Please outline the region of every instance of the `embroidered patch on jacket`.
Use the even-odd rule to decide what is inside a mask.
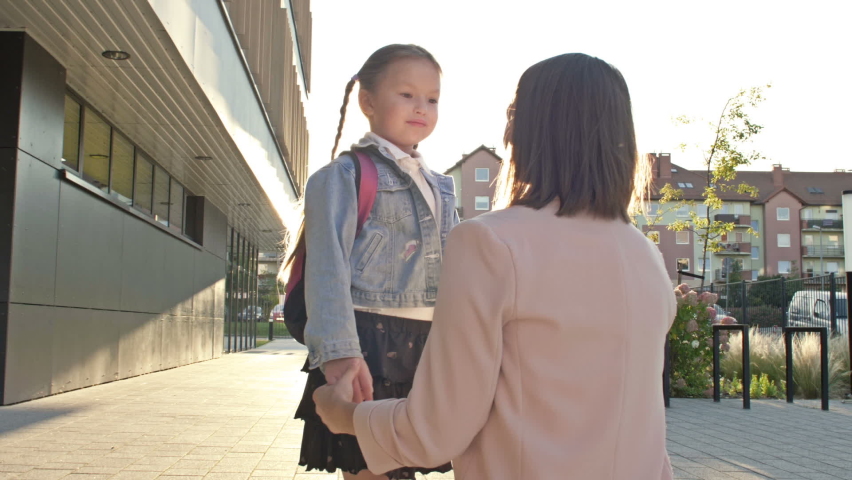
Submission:
[[[405,244],[405,248],[401,254],[401,258],[405,261],[409,261],[416,252],[420,245],[419,241],[415,240],[410,240]]]

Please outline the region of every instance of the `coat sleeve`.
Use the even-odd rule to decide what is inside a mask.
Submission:
[[[341,358],[362,356],[355,323],[353,304],[351,296],[351,267],[350,258],[356,234],[357,220],[357,199],[354,170],[341,162],[333,162],[311,176],[305,188],[305,230],[307,247],[305,278],[305,298],[308,320],[305,329],[305,341],[309,351],[308,356],[310,368],[316,368],[329,361]]]
[[[354,420],[358,441],[370,470],[379,473],[406,466],[434,467],[443,464],[464,452],[485,424],[493,403],[501,365],[503,325],[515,316],[515,269],[510,251],[483,222],[472,220],[455,227],[448,237],[433,325],[408,398],[362,403],[355,409]]]

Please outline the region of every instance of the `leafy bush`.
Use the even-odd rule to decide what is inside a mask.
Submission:
[[[712,395],[712,322],[715,321],[716,313],[711,307],[718,299],[717,295],[707,292],[700,294],[690,289],[689,285],[681,284],[674,291],[677,302],[677,313],[668,337],[671,349],[671,376],[673,397],[705,397]],[[720,349],[727,349],[727,334],[723,332],[720,338]],[[725,316],[725,323],[736,323],[733,318]]]

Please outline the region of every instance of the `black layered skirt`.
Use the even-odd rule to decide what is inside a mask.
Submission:
[[[431,327],[431,322],[401,318],[359,311],[355,311],[356,323],[361,349],[372,376],[375,400],[406,397],[411,390],[414,374]],[[299,465],[305,466],[308,472],[314,469],[334,472],[338,469],[353,474],[368,469],[356,438],[349,435],[337,435],[330,432],[316,413],[312,396],[315,389],[326,384],[325,378],[319,369],[308,370],[307,365],[303,369],[308,375],[305,391],[296,412],[296,418],[304,420],[305,424],[302,441]],[[415,473],[448,472],[452,468],[449,463],[435,468],[404,468],[388,472],[373,472],[386,475],[391,479],[415,479]]]

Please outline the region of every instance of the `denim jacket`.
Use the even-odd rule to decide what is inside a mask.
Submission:
[[[395,161],[381,153],[376,146],[360,149],[374,159],[378,172],[378,185],[375,201],[368,219],[356,239],[357,205],[354,159],[348,154],[342,155],[312,175],[308,180],[305,191],[305,227],[307,251],[305,278],[305,296],[308,318],[305,333],[310,368],[316,368],[333,359],[362,356],[354,318],[354,305],[377,308],[433,307],[437,294],[443,247],[449,230],[458,223],[453,178],[433,171],[423,173],[437,199],[436,210],[439,214],[439,227],[423,195],[410,176],[401,169]]]

